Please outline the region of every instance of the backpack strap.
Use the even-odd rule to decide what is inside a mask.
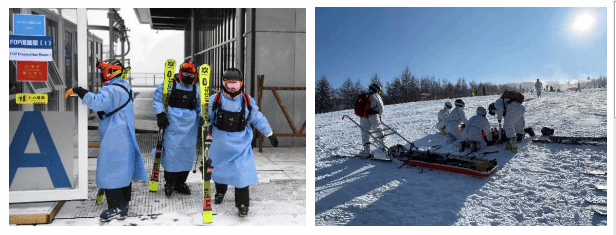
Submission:
[[[114,114],[124,108],[129,102],[133,100],[133,94],[131,89],[130,92],[127,88],[120,84],[116,83],[115,83],[111,85],[113,85],[117,86],[123,89],[128,93],[129,97],[129,99],[122,105],[116,109],[110,112],[111,113],[106,113],[102,111],[97,112],[97,115],[98,113],[100,119],[102,120]]]
[[[250,97],[247,94],[243,93],[242,92],[243,96],[243,100],[244,102],[247,106],[249,111],[248,116],[248,118],[247,119],[251,117],[251,112],[252,110]]]

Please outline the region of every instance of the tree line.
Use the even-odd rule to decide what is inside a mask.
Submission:
[[[358,78],[354,83],[349,77],[338,89],[331,86],[326,76],[322,76],[316,81],[315,88],[315,113],[322,113],[348,109],[353,109],[355,100],[359,94],[367,92],[368,85],[378,83],[383,89],[382,97],[385,105],[410,102],[426,99],[451,99],[472,96],[474,91],[476,95],[484,95],[484,87],[485,89],[485,95],[502,94],[504,90],[517,90],[522,88],[514,85],[502,84],[495,84],[488,82],[479,82],[471,81],[467,83],[466,79],[462,77],[458,78],[455,84],[444,78],[438,79],[433,76],[428,76],[418,77],[411,73],[407,65],[400,75],[396,76],[392,81],[383,85],[377,73],[371,76],[367,85],[363,85]],[[594,81],[596,87],[603,84],[607,85],[607,77],[601,76],[600,78],[587,80],[591,87]]]

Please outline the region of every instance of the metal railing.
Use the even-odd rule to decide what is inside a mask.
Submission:
[[[162,73],[138,73],[130,72],[128,76],[129,79],[132,87],[156,87],[160,85],[163,81],[164,79],[164,74]]]

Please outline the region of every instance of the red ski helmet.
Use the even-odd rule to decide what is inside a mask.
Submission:
[[[124,67],[120,61],[116,59],[111,59],[103,61],[104,60],[100,59],[97,62],[96,67],[101,70],[101,79],[104,81],[108,81],[122,73]]]
[[[195,85],[198,77],[197,71],[197,67],[192,60],[188,60],[183,63],[180,66],[178,77],[178,79],[182,84],[187,85]]]

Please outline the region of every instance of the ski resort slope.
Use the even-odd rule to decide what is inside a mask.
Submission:
[[[490,177],[482,178],[419,167],[403,166],[396,162],[387,162],[350,158],[332,157],[336,155],[352,156],[360,152],[362,146],[359,128],[349,120],[341,120],[342,115],[347,115],[359,122],[352,109],[315,115],[315,225],[383,225],[410,226],[488,225],[493,226],[546,225],[607,226],[607,217],[593,211],[597,209],[605,211],[607,207],[607,192],[595,189],[595,185],[607,185],[607,177],[584,173],[591,170],[605,172],[607,168],[607,145],[536,144],[527,136],[519,145],[518,154],[503,150],[504,146],[490,146],[483,151],[501,150],[497,153],[485,155],[489,159],[497,158],[500,169]],[[539,99],[535,94],[525,93],[525,119],[527,127],[532,127],[538,136],[542,127],[546,126],[555,129],[554,135],[565,136],[607,136],[607,89],[586,89],[581,92],[543,92]],[[438,151],[457,151],[457,146],[445,145],[443,136],[436,134],[435,126],[438,112],[450,99],[387,105],[382,120],[420,148],[425,149],[438,144],[444,146]],[[478,106],[486,107],[500,97],[496,95],[462,98],[466,104],[465,110],[467,118],[473,116]],[[389,135],[385,141],[388,146],[405,143],[402,139]],[[499,126],[494,116],[487,115],[493,127]]]

